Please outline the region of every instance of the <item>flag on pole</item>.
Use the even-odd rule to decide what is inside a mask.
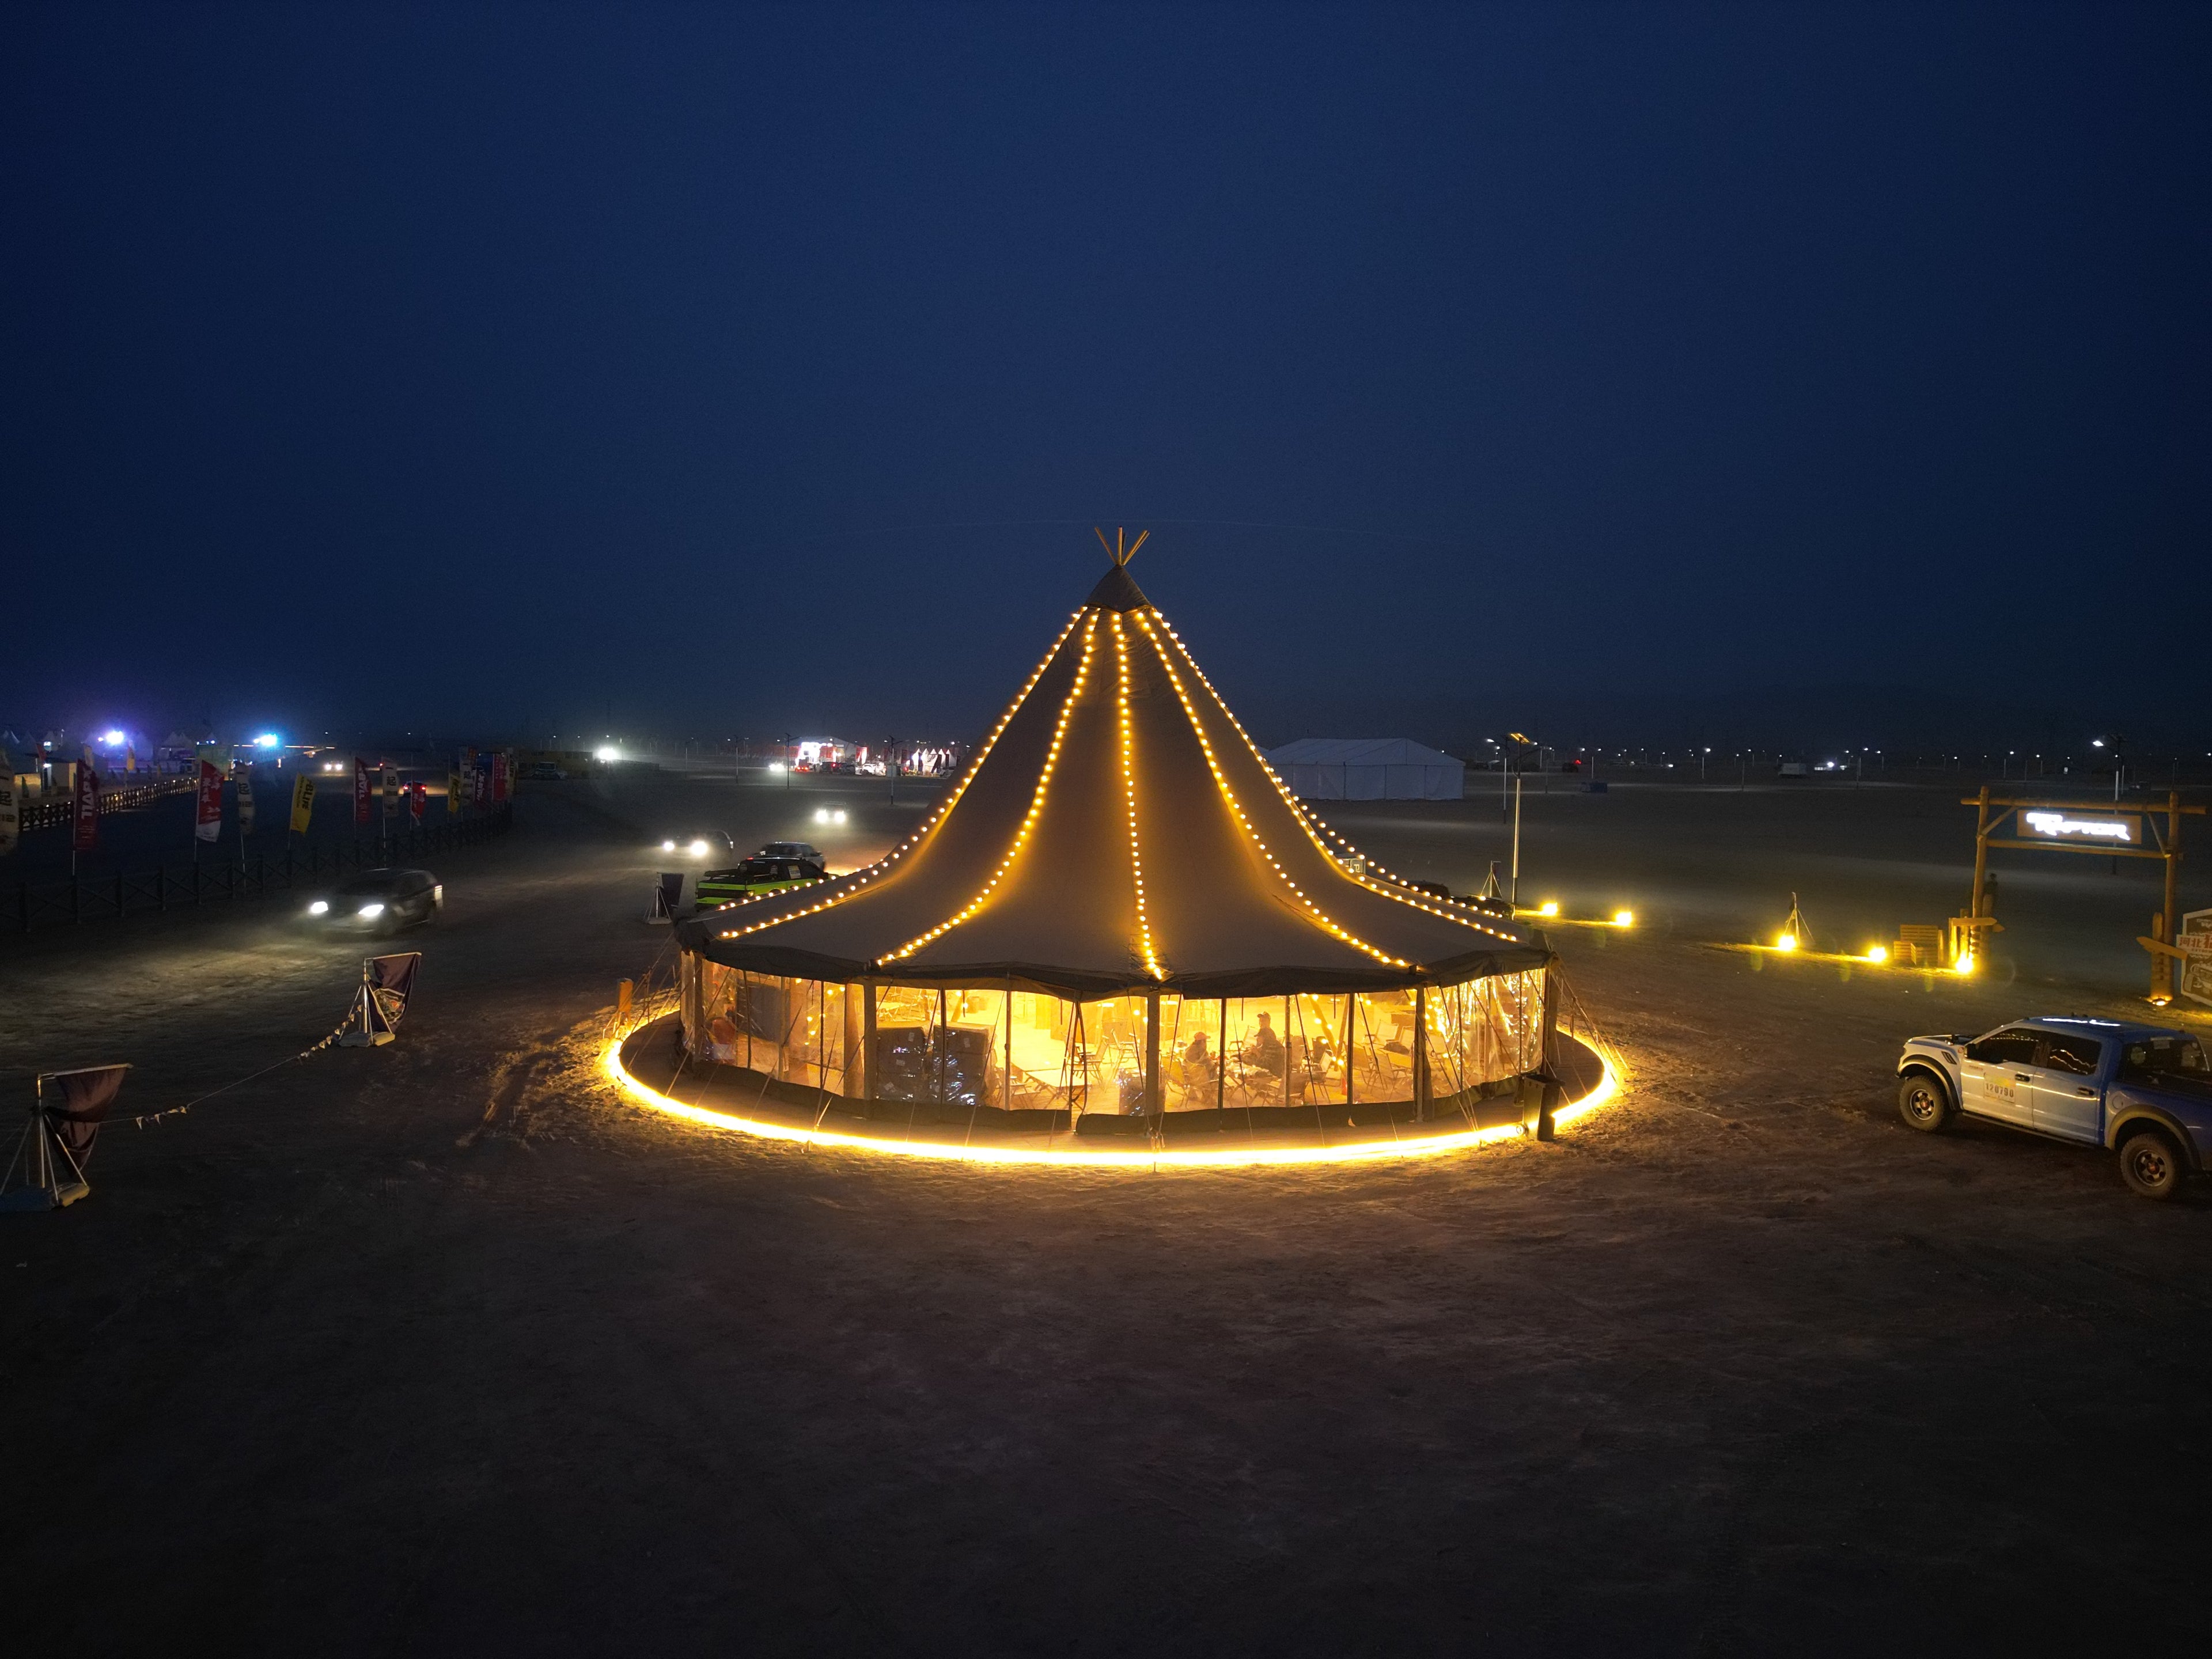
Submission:
[[[250,763],[240,766],[236,776],[237,811],[240,839],[252,833],[254,823],[254,805],[252,787],[252,766]]]
[[[310,826],[315,786],[313,777],[303,774],[296,780],[292,799],[289,824],[291,830],[304,834]]]
[[[457,771],[448,773],[447,793],[449,816],[457,817],[461,813],[464,803],[462,775]]]
[[[126,773],[135,775],[137,769],[137,761],[134,746],[126,744],[125,752]]]
[[[366,826],[371,820],[371,787],[369,769],[365,760],[356,756],[355,769],[355,821],[357,826]]]
[[[80,762],[76,769],[73,827],[72,847],[76,852],[89,851],[97,845],[99,817],[100,810],[100,781],[97,772],[88,762]]]
[[[382,821],[387,833],[392,825],[396,814],[398,780],[396,769],[387,762],[380,762],[379,769],[381,799]]]
[[[424,820],[426,787],[419,779],[410,786],[407,791],[410,817],[414,824],[419,829]]]
[[[211,761],[203,758],[199,764],[195,834],[198,841],[211,843],[219,839],[222,814],[222,775]]]
[[[492,802],[495,805],[505,802],[508,793],[508,763],[507,755],[501,751],[492,756],[490,784]]]

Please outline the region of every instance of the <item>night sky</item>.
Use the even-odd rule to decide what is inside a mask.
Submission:
[[[1637,741],[1744,735],[1792,708],[1880,742],[1945,708],[2057,729],[2127,720],[2212,748],[2202,683],[2212,423],[2212,9],[2004,6],[1075,9],[9,8],[0,43],[2,561],[8,574],[0,725],[224,724],[556,732],[975,732],[1010,694],[1104,566],[1090,526],[1152,528],[1133,572],[1261,737],[1404,735],[1451,743],[1510,725]]]

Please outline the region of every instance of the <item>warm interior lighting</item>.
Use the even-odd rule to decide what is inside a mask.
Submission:
[[[603,1054],[603,1069],[617,1089],[653,1110],[710,1128],[805,1146],[839,1148],[895,1156],[983,1164],[1120,1169],[1134,1171],[1168,1167],[1237,1167],[1327,1164],[1437,1156],[1528,1134],[1525,1127],[1516,1124],[1326,1147],[1230,1147],[1193,1151],[1009,1148],[930,1141],[894,1140],[754,1119],[675,1100],[634,1077],[621,1063],[622,1036],[611,1040]],[[1554,1125],[1563,1127],[1609,1102],[1620,1091],[1619,1077],[1611,1060],[1600,1054],[1601,1077],[1590,1093],[1554,1113]]]

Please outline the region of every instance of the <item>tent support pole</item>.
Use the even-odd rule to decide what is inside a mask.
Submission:
[[[1541,1091],[1535,1127],[1536,1139],[1546,1143],[1556,1139],[1555,1112],[1562,1092],[1558,1064],[1558,1027],[1559,1011],[1559,987],[1555,958],[1547,960],[1544,971],[1541,1034]]]
[[[863,1051],[862,1062],[863,1099],[871,1103],[877,1099],[877,985],[871,980],[862,981],[863,1010],[862,1023]]]
[[[1157,990],[1147,993],[1146,1000],[1147,1035],[1146,1054],[1146,1109],[1148,1116],[1158,1116],[1164,1111],[1164,1096],[1160,1072],[1160,998]]]
[[[1413,1089],[1417,1119],[1425,1121],[1429,1117],[1431,1096],[1426,1025],[1426,988],[1416,986],[1414,1001]]]

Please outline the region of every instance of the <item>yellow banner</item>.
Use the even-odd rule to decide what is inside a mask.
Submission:
[[[449,771],[447,796],[449,816],[457,816],[462,811],[462,779],[460,774]]]
[[[313,777],[302,774],[296,781],[293,794],[290,818],[290,829],[295,832],[305,833],[309,826],[315,787]]]

